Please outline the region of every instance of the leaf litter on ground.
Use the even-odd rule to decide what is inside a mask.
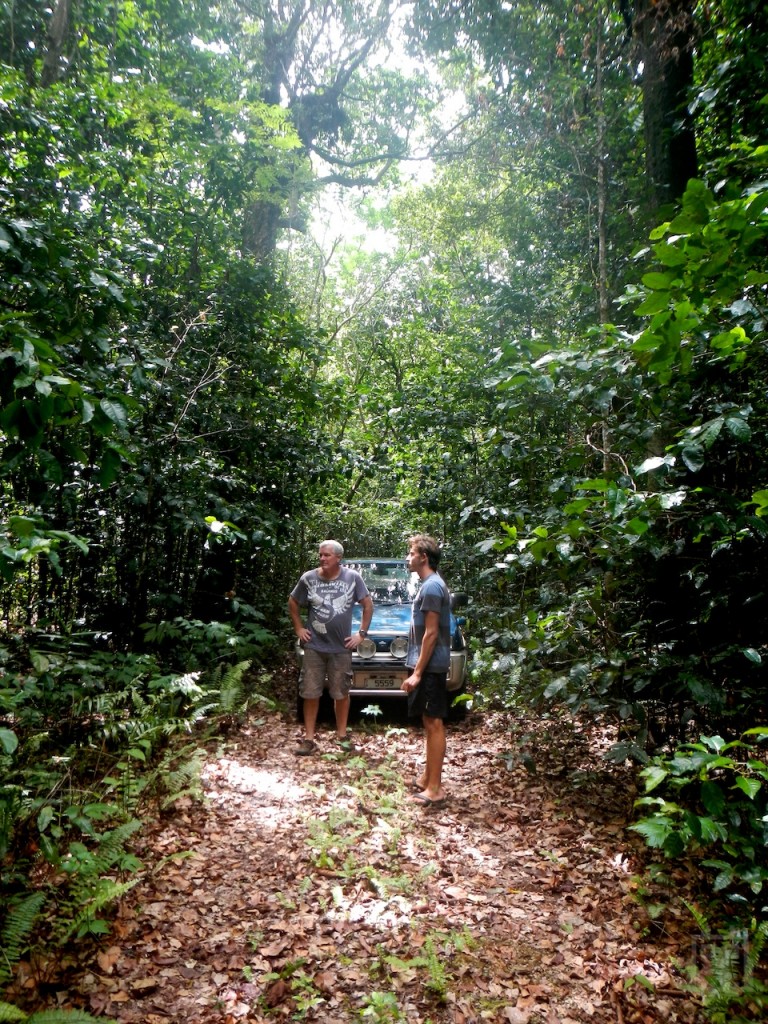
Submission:
[[[556,718],[529,721],[506,714],[472,714],[449,728],[445,778],[449,800],[442,809],[417,806],[409,798],[409,784],[420,764],[423,740],[419,727],[358,729],[352,755],[333,746],[332,731],[320,733],[320,754],[304,759],[292,754],[300,734],[295,723],[275,712],[252,719],[213,750],[203,770],[204,801],[185,797],[143,832],[139,851],[146,873],[116,911],[111,939],[85,964],[75,958],[56,985],[55,1006],[75,1006],[125,1024],[234,1024],[241,1021],[392,1021],[464,1024],[483,1021],[541,1024],[702,1024],[701,1002],[684,977],[696,946],[691,919],[684,920],[670,892],[665,915],[648,916],[641,874],[644,849],[627,829],[634,793],[633,771],[601,760],[611,738],[605,730]],[[680,871],[672,886],[682,891],[689,879]],[[31,999],[32,974],[19,977]]]

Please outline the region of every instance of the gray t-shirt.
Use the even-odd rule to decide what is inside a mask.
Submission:
[[[439,630],[437,642],[425,671],[436,673],[447,672],[450,668],[451,627],[450,616],[450,595],[446,584],[440,575],[435,572],[424,580],[412,606],[412,615],[408,651],[406,661],[407,667],[414,668],[417,662],[425,631],[425,612],[434,611],[439,614]]]
[[[291,594],[300,606],[309,608],[307,626],[313,635],[306,646],[322,653],[341,653],[345,651],[344,640],[351,634],[353,606],[370,595],[361,575],[356,571],[341,565],[339,574],[334,580],[323,580],[316,568],[303,574]]]

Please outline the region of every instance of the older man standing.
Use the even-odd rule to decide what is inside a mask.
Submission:
[[[301,757],[313,754],[318,750],[315,732],[320,699],[326,684],[334,703],[337,742],[351,748],[347,727],[350,703],[349,693],[352,677],[352,652],[366,635],[373,611],[373,603],[365,583],[359,573],[341,564],[344,548],[335,540],[325,540],[319,546],[319,568],[304,573],[289,596],[288,609],[296,635],[305,649],[299,688],[303,703],[305,737],[294,752]],[[351,633],[353,605],[362,604],[362,617],[360,629],[355,635]],[[307,623],[302,622],[302,608],[308,608]]]

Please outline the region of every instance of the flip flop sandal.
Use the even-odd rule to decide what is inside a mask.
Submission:
[[[414,793],[411,799],[416,803],[426,807],[443,808],[446,803],[446,798],[432,799],[423,795],[420,793]]]

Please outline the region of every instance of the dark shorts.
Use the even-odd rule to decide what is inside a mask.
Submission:
[[[423,674],[418,686],[408,694],[408,713],[410,717],[417,717],[424,716],[445,720],[448,716],[449,703],[447,689],[447,672],[438,673],[428,672]]]

